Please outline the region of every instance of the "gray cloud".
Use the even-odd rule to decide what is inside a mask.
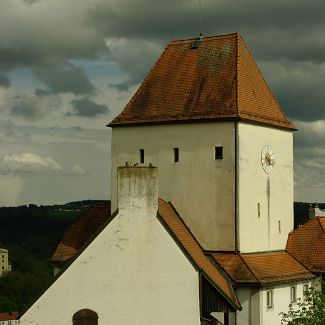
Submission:
[[[2,87],[6,88],[10,87],[11,83],[10,85],[10,80],[4,75],[0,74],[0,87]]]
[[[75,99],[71,101],[72,108],[72,112],[68,112],[67,115],[70,116],[92,117],[96,117],[96,116],[108,113],[109,111],[108,107],[105,105],[98,104],[91,100],[85,97],[84,97],[80,99]]]
[[[79,67],[76,67],[70,64],[67,64],[63,66],[39,66],[32,69],[33,74],[41,81],[47,85],[48,89],[47,93],[56,94],[66,92],[70,92],[74,94],[79,94],[90,93],[94,91],[94,87],[89,80],[83,69]],[[42,92],[42,90],[37,89],[38,93]]]
[[[20,117],[27,120],[38,120],[43,118],[49,114],[53,108],[57,108],[61,103],[60,98],[55,96],[46,96],[28,95],[25,94],[21,95],[17,95],[14,100],[10,109],[10,115]]]

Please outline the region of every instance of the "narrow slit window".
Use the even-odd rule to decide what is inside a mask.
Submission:
[[[278,230],[280,234],[281,232],[281,221],[278,221]]]
[[[175,148],[173,149],[174,155],[174,162],[179,162],[179,148]]]
[[[258,217],[259,219],[261,215],[260,204],[259,202],[257,206]]]
[[[139,152],[140,159],[140,163],[143,164],[144,162],[144,149],[140,149]]]
[[[266,300],[267,305],[267,309],[269,309],[273,308],[273,290],[267,290],[266,292],[266,296],[267,300],[266,298],[267,302]]]
[[[215,160],[219,160],[223,159],[223,147],[217,146],[215,148]]]
[[[296,302],[297,299],[296,286],[292,286],[291,288],[290,286],[290,301],[292,302]]]

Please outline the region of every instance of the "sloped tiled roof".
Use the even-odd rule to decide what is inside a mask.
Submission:
[[[271,92],[242,38],[239,33],[229,35],[206,37],[201,40],[197,48],[193,48],[192,44],[198,39],[192,39],[170,42],[137,91],[121,113],[109,124],[113,127],[118,126],[149,123],[161,123],[185,121],[206,121],[222,119],[253,121],[290,129],[295,128],[286,118]]]
[[[18,318],[18,312],[0,312],[0,321],[15,320],[19,319]]]
[[[158,215],[181,246],[181,247],[199,269],[203,271],[205,275],[209,278],[217,289],[232,306],[237,309],[241,308],[230,282],[218,269],[204,253],[202,249],[189,230],[175,211],[171,205],[160,199],[159,198],[158,207]]]
[[[80,249],[107,220],[110,215],[110,204],[97,205],[87,208],[85,212],[74,222],[73,222],[65,232],[63,237],[52,256],[50,261],[53,263],[61,263],[66,261],[74,256]]]
[[[217,262],[229,275],[235,283],[240,284],[246,283],[247,284],[252,283],[261,284],[280,283],[303,279],[313,278],[315,276],[305,268],[291,256],[286,252],[282,251],[280,252],[250,253],[245,254],[221,253],[212,254],[213,257]]]
[[[302,226],[300,228],[296,229],[289,234],[287,243],[286,247],[286,251],[309,270],[313,272],[318,272],[325,273],[325,217],[317,217],[312,219],[307,222]]]

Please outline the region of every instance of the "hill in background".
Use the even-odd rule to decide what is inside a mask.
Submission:
[[[90,200],[85,201],[71,202],[64,205],[42,206],[31,204],[27,206],[11,207],[4,207],[0,208],[0,248],[4,248],[8,249],[13,271],[6,276],[0,278],[0,312],[11,311],[21,311],[25,309],[46,286],[50,283],[53,278],[53,272],[49,264],[49,260],[56,246],[62,237],[65,230],[87,207],[96,204],[105,203],[108,201]]]

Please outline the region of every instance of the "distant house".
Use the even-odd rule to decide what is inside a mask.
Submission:
[[[20,322],[18,318],[18,312],[8,312],[2,313],[0,311],[0,325],[11,325],[20,324]]]
[[[0,277],[11,271],[11,264],[9,260],[9,254],[7,249],[0,248]]]
[[[110,203],[106,204],[97,204],[86,209],[66,230],[62,239],[56,248],[50,260],[52,266],[54,270],[54,275],[56,275],[62,268],[65,262],[69,261],[70,259],[74,257],[87,242],[100,228],[108,219],[110,215]]]

